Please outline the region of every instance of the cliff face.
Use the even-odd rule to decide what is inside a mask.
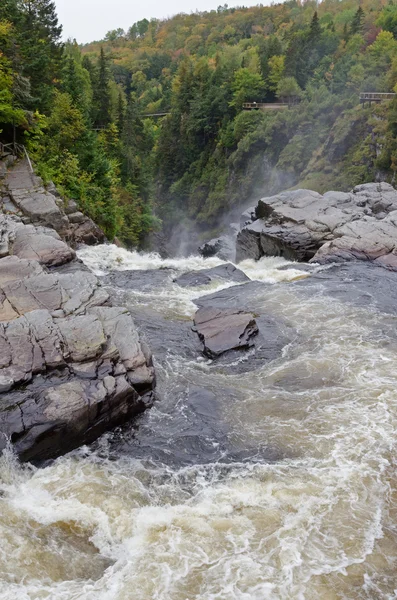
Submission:
[[[0,450],[10,442],[23,460],[39,460],[59,455],[79,445],[93,440],[104,431],[129,419],[152,403],[155,377],[150,351],[140,339],[131,316],[126,309],[114,306],[94,275],[77,259],[71,245],[83,241],[103,241],[103,233],[72,204],[64,210],[62,201],[44,189],[39,179],[31,175],[25,163],[21,162],[4,175],[0,206]]]
[[[264,256],[282,256],[288,259],[321,263],[340,262],[358,260],[369,261],[392,270],[397,270],[397,192],[391,185],[383,182],[365,184],[356,187],[348,193],[333,191],[328,192],[322,196],[314,191],[304,189],[284,192],[271,197],[262,198],[255,209],[252,222],[248,221],[237,235],[237,260],[248,258],[258,259]]]

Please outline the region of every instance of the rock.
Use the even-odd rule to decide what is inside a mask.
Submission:
[[[70,223],[75,224],[79,224],[83,223],[86,219],[85,215],[83,213],[79,212],[74,212],[76,213],[69,214],[68,217]]]
[[[195,315],[194,320],[196,330],[204,345],[204,353],[208,356],[212,358],[216,357],[230,350],[241,349],[247,349],[253,345],[252,339],[258,332],[258,328],[255,320],[252,314],[242,311],[234,309],[220,309],[212,307],[205,307],[198,310]]]
[[[204,271],[193,271],[183,274],[173,281],[182,287],[195,287],[210,284],[213,279]]]
[[[48,227],[52,227],[56,230],[61,232],[66,230],[68,225],[68,219],[57,206],[55,196],[42,190],[35,191],[31,190],[13,190],[12,195],[13,202],[15,203],[25,216],[29,217],[30,221],[35,224],[40,223]]]
[[[78,211],[78,207],[77,203],[73,200],[68,200],[64,202],[64,210],[66,215],[69,215],[74,213]]]
[[[57,456],[81,444],[93,441],[98,435],[144,410],[152,404],[155,377],[151,354],[146,344],[142,344],[133,320],[127,309],[111,306],[108,292],[100,287],[98,280],[83,264],[74,259],[74,252],[62,241],[54,230],[23,224],[17,219],[3,215],[0,219],[0,231],[7,251],[13,253],[0,259],[0,450],[10,441],[22,460],[40,460]]]
[[[45,189],[41,179],[30,172],[30,168],[26,160],[19,160],[15,169],[7,170],[4,175],[4,185],[7,196],[3,195],[2,202],[0,202],[0,211],[6,214],[16,214],[21,217],[21,222],[26,225],[31,224],[53,229],[59,233],[63,240],[74,245],[82,243],[87,244],[103,243],[105,239],[104,233],[94,222],[79,211],[76,202],[72,200],[66,201],[62,200],[53,182],[49,182]],[[2,248],[1,239],[0,237],[0,256],[7,254]]]
[[[242,228],[250,224],[256,220],[257,219],[256,212],[256,208],[257,207],[253,206],[244,211],[241,215],[240,218],[240,228]]]
[[[260,200],[256,209],[258,220],[242,229],[237,237],[237,260],[248,258],[258,259],[266,255],[279,256],[300,261],[327,262],[353,260],[370,260],[391,269],[395,269],[397,250],[397,191],[390,185],[385,183],[357,185],[350,193],[336,192],[327,192],[324,196],[309,190],[295,190]]]
[[[70,357],[73,362],[82,362],[93,359],[99,356],[104,348],[106,343],[106,339],[102,325],[95,315],[86,315],[84,316],[71,317],[67,319],[61,319],[58,323],[59,330],[66,345],[64,352],[68,358]]]
[[[0,163],[0,179],[4,179],[6,177],[7,173],[7,166],[5,162],[6,161],[1,160]]]
[[[75,244],[80,244],[93,245],[103,243],[107,240],[103,232],[92,220],[87,217],[86,216],[84,221],[79,223],[72,223],[70,227],[70,234],[72,239]]]
[[[185,273],[173,281],[182,287],[194,287],[208,284],[215,280],[220,280],[240,282],[250,281],[249,280],[248,276],[242,271],[238,269],[232,263],[226,263],[228,264],[218,266],[210,269],[207,269]]]
[[[221,237],[212,239],[199,247],[198,250],[200,255],[206,258],[208,257],[217,256],[222,260],[229,261],[235,261],[235,244],[233,238],[228,236],[221,236]]]
[[[52,266],[59,265],[72,260],[75,256],[75,252],[66,244],[50,235],[42,233],[38,233],[34,227],[29,226],[17,229],[13,246],[13,254],[21,258],[32,260],[36,260],[41,264],[48,266]]]

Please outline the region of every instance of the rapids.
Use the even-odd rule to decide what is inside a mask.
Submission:
[[[129,252],[109,245],[82,249],[78,256],[103,279],[105,287],[129,308],[154,352],[160,400],[133,424],[40,468],[19,465],[11,451],[0,457],[0,599],[5,600],[387,600],[397,597],[397,503],[395,450],[397,437],[397,347],[395,295],[397,275],[363,265],[346,269],[310,267],[306,270],[276,257],[244,262],[238,265],[255,283],[218,282],[202,288],[180,288],[172,279],[183,272],[217,266],[223,261],[193,257],[170,260]],[[190,328],[197,298],[218,293],[255,311],[264,311],[279,321],[285,343],[279,357],[252,368],[249,352],[228,364],[203,359]]]

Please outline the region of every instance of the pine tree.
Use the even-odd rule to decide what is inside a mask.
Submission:
[[[111,106],[111,99],[109,86],[110,78],[110,74],[108,66],[108,62],[104,52],[103,47],[101,47],[98,69],[98,79],[94,88],[94,101],[96,110],[95,121],[95,126],[98,128],[105,128],[111,123],[111,116],[110,112]]]
[[[45,112],[49,110],[53,93],[53,82],[59,78],[63,46],[60,40],[62,31],[62,27],[58,25],[58,19],[56,13],[55,3],[50,0],[24,0],[21,4],[19,31],[19,42],[21,58],[23,66],[22,75],[30,79],[31,91],[34,102],[34,107]]]
[[[353,35],[362,33],[363,27],[363,21],[365,14],[363,10],[360,6],[355,14],[351,24],[350,32],[352,36]]]
[[[117,120],[117,124],[120,135],[121,134],[123,130],[124,126],[124,112],[125,110],[123,96],[121,90],[119,93],[118,101]]]
[[[316,40],[317,39],[321,36],[322,30],[320,25],[317,11],[314,12],[310,26],[309,38],[312,40]]]

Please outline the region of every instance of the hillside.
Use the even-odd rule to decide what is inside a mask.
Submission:
[[[59,54],[44,67],[53,69],[45,98],[18,105],[20,129],[37,162],[43,177],[51,178],[91,216],[105,228],[110,238],[117,234],[128,245],[141,244],[162,219],[165,228],[176,222],[191,221],[205,229],[218,227],[227,212],[261,194],[301,185],[322,192],[330,188],[346,190],[357,184],[375,180],[394,181],[397,158],[397,99],[363,108],[359,103],[359,92],[392,92],[397,84],[397,5],[377,0],[325,0],[317,7],[315,2],[288,2],[272,6],[234,9],[224,6],[210,12],[178,15],[168,20],[143,20],[109,32],[103,40],[80,47],[75,43],[60,44],[56,31],[49,32],[50,50]],[[4,73],[13,68],[34,87],[33,67],[25,68],[29,57],[21,44],[19,60],[11,56],[12,40],[23,32],[23,18],[12,16],[13,0],[0,10]],[[284,110],[243,111],[245,101],[273,103],[279,98],[292,105]],[[12,120],[0,106],[0,123]],[[29,108],[31,121],[22,115]]]

